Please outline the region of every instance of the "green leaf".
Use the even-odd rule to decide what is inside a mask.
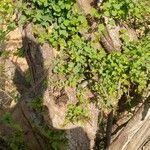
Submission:
[[[98,31],[100,32],[104,32],[106,28],[104,25],[105,24],[99,24],[98,27]]]

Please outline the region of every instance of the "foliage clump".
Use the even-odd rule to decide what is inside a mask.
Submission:
[[[14,6],[12,0],[0,0],[0,27],[1,25],[0,30],[0,45],[1,43],[1,42],[5,40],[7,34],[14,29],[15,29],[16,25],[14,21],[13,14],[14,16]]]
[[[0,121],[2,124],[9,128],[11,132],[10,133],[9,135],[2,136],[2,138],[9,148],[11,150],[28,150],[28,147],[26,143],[25,142],[24,137],[24,133],[22,129],[19,124],[16,123],[13,118],[11,114],[12,113],[6,112],[2,117]]]
[[[81,120],[88,120],[90,116],[87,105],[88,102],[95,102],[99,108],[107,113],[117,109],[119,100],[123,97],[128,101],[132,100],[134,95],[138,95],[143,96],[147,91],[149,85],[150,67],[150,35],[148,26],[149,20],[150,6],[148,0],[107,0],[102,3],[98,9],[93,8],[89,16],[85,16],[81,10],[78,7],[75,0],[28,0],[19,7],[12,2],[12,0],[0,0],[0,24],[3,28],[0,28],[0,45],[6,38],[7,34],[15,28],[18,22],[18,25],[26,23],[32,22],[34,35],[38,40],[40,44],[47,42],[55,48],[58,52],[54,62],[53,74],[65,76],[65,81],[60,81],[61,86],[69,86],[75,88],[77,93],[78,103],[68,105],[68,110],[66,116],[67,119],[72,122],[77,122]],[[100,40],[103,33],[106,29],[106,22],[100,21],[104,19],[108,20],[108,24],[124,26],[124,24],[136,30],[144,30],[142,36],[135,42],[131,42],[126,32],[120,29],[120,37],[122,44],[119,52],[115,51],[108,53],[102,48],[95,48],[94,44]],[[10,136],[3,136],[2,139],[12,150],[26,150],[28,148],[24,140],[24,133],[18,124],[15,123],[10,113],[6,113],[1,119],[1,123],[14,131]],[[67,143],[66,136],[64,131],[57,131],[51,130],[48,126],[39,124],[32,127],[48,142],[47,148],[56,150]],[[36,97],[31,104],[33,109],[42,113],[43,107],[43,102],[41,97]],[[25,57],[25,50],[21,48],[14,55],[21,57]],[[16,24],[15,8],[23,13]],[[93,94],[91,99],[86,97],[86,91],[88,89]],[[26,79],[30,86],[31,76],[27,71],[26,75]],[[90,18],[96,25],[93,32],[93,30],[90,23]],[[1,50],[0,56],[8,55],[5,50]],[[88,38],[88,34],[93,34],[96,39]],[[86,83],[84,87],[82,83]]]
[[[107,106],[107,108],[115,109],[117,105],[120,98],[125,94],[127,98],[131,98],[130,95],[133,86],[135,87],[134,92],[139,94],[143,94],[144,90],[147,88],[149,81],[150,68],[149,64],[150,58],[149,60],[150,52],[149,53],[150,45],[150,37],[148,34],[148,36],[139,42],[132,43],[128,43],[128,45],[124,47],[122,53],[120,52],[115,52],[105,56],[101,62],[101,66],[102,68],[101,70],[97,70],[97,72],[99,79],[100,80],[94,81],[94,86],[91,88],[98,93],[98,97],[100,100],[100,102],[103,102],[101,107],[103,107]]]
[[[150,12],[149,4],[149,0],[117,0],[106,0],[103,4],[102,9],[104,16],[111,18],[118,22],[125,21],[127,21],[129,23],[134,23],[134,25],[138,23],[143,23],[147,21],[146,18],[146,17]]]
[[[132,42],[127,38],[121,39],[123,40],[121,52],[114,52],[107,54],[102,48],[96,49],[93,45],[94,41],[86,39],[85,35],[90,28],[88,20],[78,8],[74,0],[69,1],[65,0],[55,1],[41,1],[34,0],[33,2],[28,2],[23,12],[28,21],[32,21],[34,24],[33,30],[35,34],[41,43],[47,41],[54,47],[59,50],[59,54],[55,61],[54,73],[65,75],[66,79],[66,85],[72,86],[78,89],[80,84],[85,81],[87,81],[87,86],[85,87],[89,89],[96,95],[95,100],[98,104],[101,109],[108,111],[112,109],[116,109],[119,100],[125,94],[127,98],[131,98],[130,93],[134,84],[135,90],[134,88],[135,93],[140,93],[141,95],[147,87],[149,80],[149,64],[148,66],[149,58],[149,34],[140,41],[135,42],[137,43]],[[135,26],[144,23],[146,14],[148,14],[149,10],[147,1],[138,1],[128,0],[122,1],[110,0],[106,0],[100,7],[100,14],[96,9],[92,8],[91,17],[96,17],[97,19],[103,17],[107,17],[114,20],[116,23],[121,22],[126,22]],[[104,29],[105,24],[100,23],[98,26],[99,27],[95,33],[98,36],[102,35],[99,33]],[[94,16],[92,15],[94,12]]]
[[[64,130],[57,130],[51,129],[47,126],[42,124],[43,125],[39,125],[35,124],[34,127],[40,134],[42,136],[46,139],[47,143],[44,148],[46,150],[52,149],[53,150],[58,150],[62,148],[62,147],[65,148],[66,148],[67,142],[66,134]]]
[[[33,23],[33,32],[41,44],[46,41],[59,51],[54,63],[55,65],[53,72],[66,77],[65,85],[75,87],[77,91],[85,80],[87,83],[86,87],[95,95],[95,100],[101,109],[109,111],[112,109],[116,109],[118,102],[124,94],[127,98],[131,98],[130,93],[133,87],[135,87],[134,92],[142,95],[148,85],[149,81],[149,35],[147,30],[146,33],[148,35],[136,42],[132,42],[127,38],[122,38],[122,45],[121,52],[113,52],[109,54],[104,51],[103,48],[95,48],[93,44],[96,42],[86,37],[86,36],[91,28],[89,22],[89,18],[85,16],[75,3],[75,0],[55,0],[51,1],[47,0],[33,0],[32,2],[28,1],[18,8],[22,10],[22,15],[19,21],[20,23],[31,22]],[[107,0],[100,5],[99,11],[93,8],[91,14],[91,19],[100,19],[103,17],[107,17],[115,21],[115,23],[121,22],[137,26],[144,25],[146,20],[147,23],[146,16],[149,12],[148,1],[139,0],[141,1],[125,0],[126,1]],[[2,16],[0,19],[2,23],[5,13],[14,14],[14,9],[12,3],[8,0],[5,0],[4,4],[0,4]],[[96,30],[94,33],[96,36],[102,36],[100,32],[105,28],[105,23],[96,22],[98,23]],[[11,23],[8,29],[11,29],[16,25]],[[72,106],[69,110],[73,109],[72,114],[76,110]],[[0,31],[0,35],[4,35],[4,31]],[[7,15],[8,20],[11,20],[9,15]],[[98,37],[97,41],[101,39]],[[81,105],[83,104],[79,101]]]

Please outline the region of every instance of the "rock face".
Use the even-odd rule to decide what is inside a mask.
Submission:
[[[59,101],[57,104],[55,94],[52,89],[52,85],[48,84],[43,88],[43,81],[49,83],[48,79],[52,76],[52,61],[55,57],[55,50],[46,43],[42,46],[37,43],[32,33],[31,25],[26,26],[26,34],[23,30],[23,45],[26,51],[26,59],[24,58],[20,61],[14,61],[18,58],[14,58],[12,54],[8,59],[1,59],[1,64],[3,64],[8,83],[4,80],[1,80],[0,86],[9,93],[8,86],[12,91],[12,89],[20,95],[19,103],[17,103],[10,97],[3,92],[0,92],[1,96],[7,97],[8,104],[4,111],[11,111],[14,119],[22,128],[25,133],[26,133],[25,138],[26,144],[27,142],[31,150],[40,150],[44,149],[44,145],[45,143],[38,135],[34,130],[32,126],[33,120],[39,122],[41,118],[34,111],[30,106],[32,100],[34,95],[43,97],[43,102],[45,106],[44,117],[45,121],[50,128],[60,131],[66,131],[66,136],[68,140],[68,150],[90,150],[94,146],[94,142],[95,136],[97,130],[98,114],[98,110],[93,103],[88,105],[90,112],[90,120],[84,123],[70,123],[64,126],[61,126],[64,124],[67,110],[67,105],[71,103],[74,104],[77,102],[75,90],[69,87],[65,89],[66,96],[63,99],[65,99],[63,103],[61,96]],[[31,89],[27,89],[25,84],[25,80],[23,71],[28,69],[26,64],[28,63],[32,78]],[[8,45],[14,40],[10,38],[7,44],[7,50],[11,51],[14,49]],[[9,134],[9,130],[5,129],[1,124],[0,128],[3,130],[2,135]],[[17,42],[18,47],[22,46],[19,38],[18,43]],[[19,29],[14,32],[21,32]],[[25,64],[25,67],[22,67],[22,63]],[[4,112],[0,112],[1,116]],[[62,150],[66,150],[66,148],[62,148]],[[3,73],[1,72],[1,78]]]
[[[26,49],[27,61],[29,65],[31,72],[33,72],[32,77],[33,75],[33,82],[34,80],[33,86],[37,85],[36,88],[36,93],[40,94],[43,98],[44,105],[45,105],[47,109],[46,110],[44,114],[44,117],[49,126],[58,130],[66,130],[68,141],[68,149],[71,150],[86,150],[90,149],[94,146],[94,142],[95,136],[97,130],[98,114],[98,109],[93,105],[95,104],[89,104],[90,116],[91,116],[90,120],[89,120],[83,124],[77,123],[74,124],[70,123],[64,126],[62,125],[64,124],[67,110],[67,105],[76,100],[73,100],[73,95],[75,95],[74,90],[70,91],[69,95],[65,97],[62,99],[66,98],[65,103],[60,104],[56,103],[55,98],[55,96],[52,89],[52,85],[46,85],[48,86],[44,89],[40,87],[42,87],[40,83],[43,78],[45,82],[46,81],[53,75],[52,72],[52,61],[54,57],[54,53],[52,48],[47,44],[44,44],[42,47],[38,45],[37,44],[36,49],[32,47],[32,43],[33,43],[35,47],[35,40],[31,32],[31,27],[30,25],[26,27],[26,37],[23,38],[27,41],[25,41]],[[27,46],[29,41],[31,45],[31,48]],[[41,58],[38,57],[40,56]]]
[[[93,105],[95,104],[89,104],[89,109],[90,113],[89,115],[91,116],[90,120],[87,121],[89,122],[84,122],[83,124],[79,123],[73,123],[75,124],[69,123],[63,127],[63,123],[64,124],[67,111],[67,107],[68,103],[65,104],[60,106],[61,105],[56,104],[54,99],[52,95],[47,91],[45,91],[44,98],[44,103],[48,110],[47,115],[49,116],[45,116],[45,118],[49,124],[55,128],[56,129],[66,130],[68,140],[69,144],[69,150],[88,150],[92,149],[94,145],[94,141],[97,129],[98,117],[98,109]],[[68,101],[69,103],[69,100]]]
[[[0,80],[1,83],[0,86],[4,91],[7,90],[8,94],[12,92],[8,90],[9,88],[15,92],[20,95],[19,102],[16,103],[13,98],[0,91],[1,96],[5,96],[8,102],[6,107],[4,109],[0,114],[1,115],[6,111],[12,112],[13,117],[17,123],[21,126],[25,134],[25,142],[29,145],[30,149],[35,150],[40,150],[44,149],[45,142],[37,133],[33,128],[32,123],[44,121],[52,129],[60,131],[65,131],[68,142],[68,150],[88,150],[92,149],[94,145],[94,141],[97,129],[98,115],[98,110],[93,103],[88,105],[90,118],[89,120],[83,123],[69,123],[64,126],[63,125],[66,119],[67,105],[71,103],[76,104],[77,103],[76,94],[74,89],[66,86],[65,94],[56,102],[56,98],[57,94],[54,93],[53,89],[51,84],[49,84],[49,79],[53,76],[52,69],[53,68],[52,61],[55,57],[56,51],[52,48],[46,43],[42,46],[37,43],[32,33],[31,26],[29,24],[23,32],[22,42],[25,49],[26,58],[27,59],[23,58],[20,64],[13,56],[9,57],[11,59],[0,59],[1,64],[3,64],[6,78],[7,76],[7,83],[6,80]],[[44,119],[31,107],[31,103],[34,97],[39,96],[43,98],[43,104],[45,105],[45,109],[43,113]],[[24,70],[28,69],[29,67],[32,77],[31,88],[25,85]],[[9,134],[10,131],[6,128],[0,124],[0,130],[4,131],[0,133],[4,134],[2,135]],[[22,67],[22,63],[24,64],[28,64],[28,66]],[[66,148],[61,148],[61,150],[66,150]],[[2,78],[3,72],[0,72]],[[47,83],[44,87],[43,83]]]
[[[93,2],[95,1],[92,0],[76,0],[76,1],[79,6],[79,8],[80,6],[82,10],[83,9],[85,13],[85,14],[89,14],[91,10],[92,1]]]
[[[1,56],[0,57],[0,97],[2,98],[3,102],[2,101],[3,107],[11,107],[11,101],[13,105],[15,104],[14,101],[12,102],[13,99],[18,93],[16,89],[16,87],[13,82],[13,79],[15,72],[16,67],[18,70],[19,68],[17,64],[19,64],[18,63],[22,65],[21,68],[25,67],[23,66],[27,66],[26,60],[22,58],[19,58],[18,60],[17,56],[12,55],[16,52],[16,50],[22,46],[21,41],[21,35],[20,28],[16,28],[15,30],[10,32],[7,36],[7,41],[1,41],[0,46],[0,51],[4,51],[5,49],[5,54]]]

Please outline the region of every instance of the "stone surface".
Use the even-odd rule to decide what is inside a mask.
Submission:
[[[89,14],[91,10],[91,3],[94,1],[92,0],[76,0],[76,1],[79,6],[80,7],[84,10],[85,14]]]
[[[66,88],[66,96],[62,99],[66,98],[65,103],[61,103],[61,105],[56,103],[56,98],[53,92],[52,86],[53,85],[49,84],[44,88],[40,83],[39,85],[36,92],[37,94],[42,96],[43,97],[43,101],[46,108],[46,110],[44,114],[44,117],[49,126],[55,129],[60,130],[64,130],[66,131],[69,142],[69,146],[71,146],[67,149],[75,149],[80,150],[81,145],[82,146],[81,150],[87,150],[87,146],[88,144],[88,149],[92,149],[92,148],[94,144],[95,135],[97,130],[98,114],[98,109],[92,103],[87,106],[89,108],[89,112],[90,120],[89,120],[83,124],[79,123],[69,123],[64,126],[67,110],[67,105],[71,103],[76,103],[75,92],[74,90],[70,88]],[[53,76],[52,71],[53,66],[52,65],[52,61],[55,57],[55,54],[53,53],[53,49],[47,45],[39,46],[36,43],[36,41],[32,35],[31,30],[31,26],[27,26],[27,30],[25,31],[26,37],[24,37],[25,43],[27,47],[25,47],[28,52],[29,50],[29,52],[25,54],[29,56],[27,56],[27,61],[30,68],[34,71],[33,78],[35,78],[36,79],[34,85],[42,79],[47,82],[47,80]],[[27,46],[29,41],[30,43],[31,48]],[[47,70],[48,69],[47,75],[46,73],[45,75],[45,70]],[[80,132],[81,129],[84,132]],[[74,138],[77,136],[78,134],[78,138]],[[36,47],[36,49],[33,48]],[[39,54],[41,55],[36,55]],[[73,143],[75,144],[70,144]]]
[[[36,93],[43,97],[43,101],[47,111],[44,112],[44,117],[49,126],[55,129],[60,130],[64,130],[66,131],[69,144],[68,150],[90,150],[94,146],[94,142],[96,131],[97,131],[98,113],[99,112],[95,105],[91,103],[88,106],[90,115],[90,119],[83,124],[81,123],[70,123],[65,126],[61,126],[64,124],[67,110],[67,105],[70,103],[76,104],[77,100],[75,95],[75,90],[69,87],[65,89],[66,97],[63,97],[63,99],[66,99],[64,104],[64,102],[59,105],[55,103],[55,97],[51,91],[51,85],[47,86],[43,88],[42,81],[48,82],[48,80],[52,75],[52,60],[56,57],[57,53],[55,49],[51,48],[46,42],[43,46],[38,45],[30,30],[26,36],[26,38],[20,39],[22,37],[21,33],[21,29],[17,29],[9,34],[9,38],[5,44],[6,50],[11,51],[9,59],[6,59],[5,64],[5,71],[8,81],[9,82],[5,82],[5,90],[8,86],[7,92],[12,92],[12,90],[19,92],[20,96],[20,102],[16,103],[11,99],[7,105],[7,111],[11,111],[16,122],[22,127],[26,134],[25,139],[32,149],[40,150],[44,148],[40,146],[44,143],[40,143],[31,126],[32,119],[35,119],[34,112],[29,106],[28,102],[32,100],[26,92],[26,90],[31,90],[24,87],[24,81],[23,74],[28,68],[28,64],[30,69],[34,69],[32,70],[36,72],[32,72],[33,78],[37,78],[36,79],[32,86],[33,89],[31,89],[33,95],[35,87],[38,87]],[[23,46],[27,43],[26,51],[31,52],[26,54],[26,58],[18,58],[13,55],[17,48],[22,47],[22,40],[24,41]],[[32,43],[30,48],[29,43]]]

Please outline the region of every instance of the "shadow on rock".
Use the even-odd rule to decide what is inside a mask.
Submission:
[[[56,147],[60,150],[67,150],[65,149],[74,150],[90,150],[90,141],[85,131],[81,127],[77,127],[70,129],[61,129],[53,127],[53,124],[49,113],[49,122],[44,121],[43,112],[45,112],[45,107],[43,107],[43,102],[45,91],[49,88],[47,85],[48,77],[51,73],[52,69],[51,62],[54,57],[51,52],[52,50],[48,45],[48,44],[41,46],[37,43],[33,35],[32,36],[31,26],[27,25],[23,31],[23,46],[25,50],[25,56],[29,67],[30,77],[31,79],[30,86],[26,86],[26,80],[22,71],[21,73],[21,69],[16,68],[15,73],[13,80],[14,84],[16,85],[17,89],[20,94],[20,98],[17,104],[11,111],[16,122],[20,125],[23,130],[25,138],[25,141],[32,150],[38,150],[53,149]],[[66,139],[67,137],[68,143],[67,148],[65,145]],[[47,62],[44,61],[47,60]],[[51,99],[48,100],[51,101]]]

